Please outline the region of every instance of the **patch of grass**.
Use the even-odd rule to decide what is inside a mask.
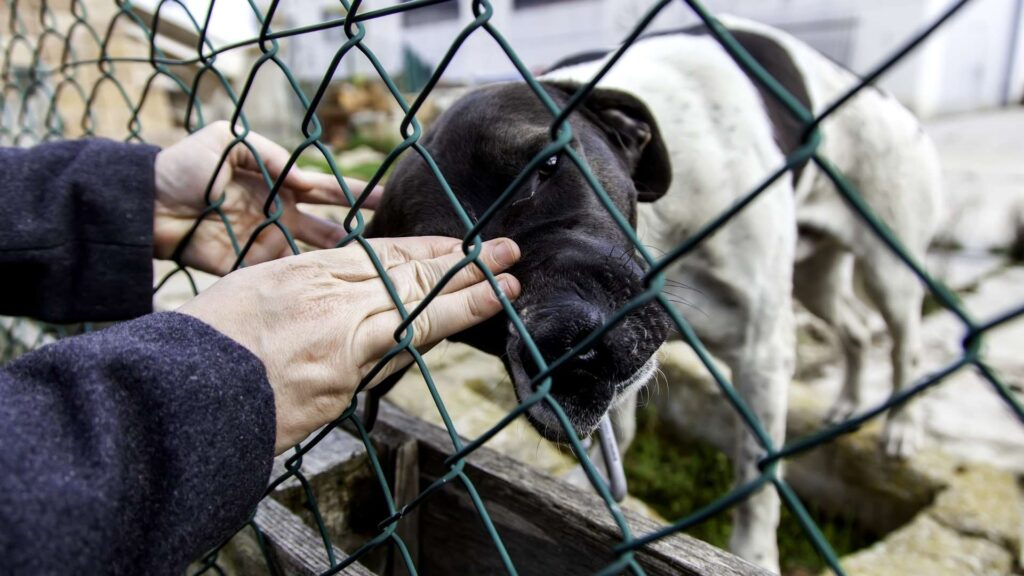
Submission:
[[[316,171],[324,173],[329,173],[330,169],[329,165],[325,159],[319,154],[314,155],[301,156],[297,159],[296,164],[298,167],[306,170]]]
[[[367,162],[350,167],[341,171],[343,176],[347,177],[360,179],[365,181],[370,179],[380,166],[378,162]],[[326,160],[319,156],[303,156],[298,159],[297,164],[301,169],[313,170],[325,173],[330,173],[330,168]],[[396,163],[392,163],[382,179],[382,183],[386,181],[388,176]]]
[[[641,499],[670,521],[678,520],[728,492],[732,485],[732,467],[727,457],[709,445],[682,443],[660,430],[652,407],[639,411],[637,435],[624,460],[631,494]],[[794,516],[783,506],[778,537],[783,572],[788,576],[799,576],[819,573],[825,566]],[[841,556],[870,545],[878,539],[876,534],[867,533],[848,519],[825,517],[816,510],[810,509],[810,513],[837,554]],[[731,517],[727,514],[721,514],[687,530],[688,534],[720,548],[727,549],[731,528]]]
[[[380,166],[380,164],[375,162],[369,162],[356,165],[351,167],[345,171],[345,176],[356,178],[367,181],[374,175]],[[395,164],[393,162],[392,164],[385,173],[382,178],[382,183],[386,181]]]
[[[361,133],[356,133],[345,144],[345,149],[352,150],[364,146],[368,147],[383,154],[387,154],[399,145],[401,140],[395,137],[385,136],[372,136]]]

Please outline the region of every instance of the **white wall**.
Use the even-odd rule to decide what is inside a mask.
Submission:
[[[300,80],[310,82],[318,81],[323,77],[337,51],[348,39],[340,26],[329,29],[286,38],[280,41],[285,61]],[[390,16],[367,21],[364,25],[366,29],[365,45],[371,49],[388,71],[398,71],[402,65],[401,43],[402,25],[400,17]],[[303,0],[299,2],[281,2],[278,8],[282,24],[276,28],[308,26],[343,16],[338,0]],[[372,64],[354,48],[343,59],[335,75],[336,79],[356,74],[374,74]],[[384,3],[373,2],[372,9],[383,7]]]
[[[1009,85],[1011,101],[1019,101],[1024,93],[1024,30],[1012,48],[1014,26],[1024,26],[1024,22],[1014,22],[1015,9],[1023,0],[975,0],[917,51],[883,77],[881,84],[923,117],[1002,105]],[[955,0],[707,0],[708,9],[753,18],[788,30],[860,74],[869,71]],[[512,0],[492,0],[494,14],[491,23],[502,33],[529,69],[537,71],[565,56],[587,50],[613,47],[629,32],[653,0],[575,0],[515,10]],[[457,35],[472,19],[471,0],[454,0],[460,3],[460,20],[405,27],[399,15],[367,22],[367,45],[376,52],[390,72],[399,72],[403,64],[403,47],[408,46],[422,59],[432,65],[438,63]],[[457,53],[443,79],[451,83],[478,83],[519,78],[511,62],[485,30],[477,30]],[[319,79],[344,37],[340,30],[334,30],[285,40],[287,59],[301,79]],[[337,13],[336,0],[306,0],[281,4],[289,26],[308,25]],[[669,5],[654,22],[652,30],[687,26],[698,21],[690,9],[680,2]],[[344,64],[340,75],[372,71],[361,55]],[[373,4],[375,9],[398,1],[389,0]]]
[[[490,22],[505,38],[526,66],[533,71],[538,71],[562,56],[586,50],[611,46],[612,41],[604,25],[605,0],[576,0],[518,10],[514,9],[512,0],[491,0],[495,12]],[[519,77],[515,67],[494,39],[481,28],[471,36],[452,62],[445,77],[454,82],[464,81],[474,83],[514,79]],[[422,57],[429,62],[438,62],[461,30],[474,19],[471,10],[472,0],[459,0],[461,10],[459,22],[405,28],[405,41]]]
[[[1001,105],[1005,99],[1008,74],[1017,76],[1016,86],[1010,83],[1012,99],[1019,101],[1021,90],[1020,74],[1010,72],[1013,54],[1020,51],[1020,43],[1011,47],[1014,28],[1022,23],[1013,21],[1017,0],[986,0],[968,5],[950,24],[948,29],[940,30],[936,36],[936,46],[932,49],[938,53],[924,72],[922,89],[917,94],[917,106],[925,114],[958,112]],[[938,14],[950,0],[931,0],[929,8],[933,14]]]
[[[880,84],[924,117],[1002,105],[1009,95],[1009,102],[1019,102],[1024,93],[1024,38],[1018,37],[1014,46],[1013,37],[1015,27],[1024,28],[1024,15],[1015,13],[1021,0],[976,0],[963,9],[924,44],[882,78]],[[859,73],[867,73],[950,6],[955,0],[777,0],[709,0],[706,5],[713,11],[731,13],[758,20],[786,29]],[[667,22],[694,19],[687,6],[671,6],[656,22],[657,27],[667,27]],[[638,17],[647,0],[624,0],[617,10],[626,16],[615,18],[622,23]]]

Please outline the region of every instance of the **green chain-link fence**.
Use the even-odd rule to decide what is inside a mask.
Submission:
[[[185,98],[184,125],[192,132],[208,122],[197,93],[203,81],[213,82],[231,98],[234,145],[247,145],[250,124],[244,109],[247,101],[261,97],[251,89],[257,73],[270,66],[279,70],[305,111],[300,128],[304,139],[293,148],[286,172],[303,153],[319,153],[337,177],[353,207],[343,222],[348,234],[338,245],[359,243],[371,258],[405,321],[396,333],[396,344],[365,379],[369,381],[390,358],[407,350],[422,372],[451,439],[453,453],[447,462],[449,471],[403,507],[396,506],[376,452],[353,404],[330,426],[294,450],[280,476],[274,479],[268,492],[292,477],[300,482],[332,568],[326,574],[338,573],[379,545],[395,545],[410,574],[417,570],[396,528],[405,515],[447,483],[458,483],[468,492],[506,570],[513,575],[517,571],[481,497],[464,471],[465,458],[534,404],[545,402],[555,413],[591,481],[621,532],[621,542],[612,550],[615,560],[600,573],[644,572],[634,556],[642,546],[718,515],[765,486],[777,491],[825,562],[838,574],[844,573],[832,548],[776,465],[845,434],[962,370],[973,369],[985,378],[1023,422],[1024,408],[980,353],[985,333],[1024,314],[1024,305],[983,321],[969,315],[955,294],[925,271],[829,160],[819,155],[819,124],[897,63],[971,1],[959,0],[872,70],[861,81],[815,116],[760,66],[698,0],[684,1],[741,67],[767,89],[804,128],[804,141],[769,178],[669,253],[656,258],[640,242],[570,142],[572,134],[566,119],[671,0],[654,2],[596,77],[578,90],[563,109],[555,104],[493,23],[494,10],[487,0],[472,2],[473,20],[460,31],[415,100],[409,103],[365,40],[372,35],[374,21],[450,0],[417,0],[375,9],[359,1],[340,0],[341,17],[304,27],[275,28],[276,0],[263,7],[251,0],[246,4],[261,25],[258,36],[216,47],[207,36],[215,0],[207,13],[195,14],[177,0],[160,0],[146,13],[127,0],[111,0],[111,5],[75,0],[3,0],[0,37],[3,98],[0,110],[0,144],[20,146],[73,136],[110,135],[98,127],[114,122],[128,141],[142,141],[146,106],[158,83],[168,83]],[[662,295],[665,269],[722,227],[793,166],[813,161],[833,183],[848,205],[915,274],[935,300],[961,320],[965,331],[959,358],[886,401],[846,421],[775,447],[753,412],[718,369],[683,315]],[[481,229],[514,195],[521,180],[558,152],[577,165],[595,194],[648,265],[646,290],[610,317],[608,323],[557,360],[547,365],[511,304],[503,299],[504,310],[541,372],[533,380],[536,392],[484,434],[467,443],[460,439],[421,355],[411,344],[414,320],[462,266],[478,265],[499,294],[494,276],[478,262]],[[421,128],[416,115],[459,49],[473,33],[491,36],[552,115],[551,142],[528,163],[483,216],[475,221],[462,208],[436,167],[433,172],[465,227],[464,257],[414,311],[405,310],[365,236],[360,207],[365,198],[352,196],[329,149],[321,142],[322,126],[315,112],[341,63],[359,52],[371,63],[404,112],[399,142],[370,181],[375,185],[402,152],[418,154],[435,166],[420,140]],[[710,372],[726,398],[764,449],[760,476],[654,533],[634,534],[588,457],[564,412],[550,394],[552,371],[591,345],[630,312],[652,301],[658,302]],[[346,423],[363,440],[390,514],[373,537],[343,560],[337,559],[317,504],[317,496],[303,472],[303,459],[333,428]],[[310,98],[283,61],[280,40],[329,28],[342,32],[343,39]],[[233,242],[241,266],[256,235],[278,229],[296,252],[300,250],[279,218],[281,211],[276,195],[280,185],[262,170],[271,192],[263,223],[246,243],[239,242],[220,206],[223,199],[210,198],[206,215],[216,214]],[[188,57],[170,56],[158,46],[166,5],[184,14],[196,41]],[[218,68],[218,60],[231,50],[259,50],[240,88]],[[46,329],[8,318],[3,329],[39,345],[50,338]],[[216,550],[201,560],[201,572],[219,569]],[[170,275],[191,273],[180,264]]]

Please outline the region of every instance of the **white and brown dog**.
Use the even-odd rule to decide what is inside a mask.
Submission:
[[[912,274],[855,214],[814,164],[803,164],[781,178],[724,227],[668,269],[669,278],[693,289],[692,304],[700,313],[681,310],[711,352],[731,368],[734,385],[765,426],[776,446],[784,444],[787,386],[794,372],[793,296],[837,331],[846,354],[846,384],[828,418],[839,422],[858,409],[870,339],[863,308],[852,287],[857,273],[892,335],[893,390],[903,390],[914,376],[923,288]],[[630,48],[570,121],[574,131],[573,148],[584,157],[620,211],[634,221],[643,243],[667,252],[763,182],[801,142],[804,128],[745,73],[705,29],[647,35]],[[483,237],[511,236],[523,247],[523,261],[513,270],[525,289],[516,306],[547,362],[560,357],[642,289],[643,266],[579,173],[566,159],[556,155],[522,183],[520,193],[482,231]],[[939,164],[932,145],[915,118],[892,97],[873,87],[858,94],[822,125],[821,152],[842,171],[917,260],[922,258],[940,216]],[[549,139],[550,114],[524,84],[501,84],[470,92],[438,119],[423,141],[467,213],[479,217]],[[608,409],[620,402],[618,428],[631,440],[635,393],[654,373],[653,353],[668,334],[665,314],[655,304],[639,310],[554,374],[552,392],[580,434],[589,434]],[[793,37],[758,23],[729,18],[722,21],[759,63],[808,108],[817,113],[857,81],[852,74]],[[438,234],[461,237],[465,231],[425,161],[410,154],[398,164],[370,230],[375,236]],[[779,519],[779,497],[769,486],[738,505],[731,542],[732,551],[767,568],[779,570],[775,532]],[[530,377],[537,369],[507,321],[499,317],[457,338],[503,358],[520,399],[531,394]],[[564,61],[541,78],[546,90],[561,105],[599,70],[607,56],[593,53]],[[907,456],[921,443],[921,422],[913,403],[889,413],[883,443],[892,455]],[[738,483],[755,479],[764,449],[740,426],[732,455]],[[562,438],[550,407],[540,402],[527,415],[548,438]]]

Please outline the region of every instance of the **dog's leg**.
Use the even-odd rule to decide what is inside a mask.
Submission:
[[[832,423],[844,421],[856,411],[862,400],[864,369],[870,344],[870,334],[862,304],[857,300],[852,284],[854,256],[835,243],[829,241],[817,247],[812,255],[801,262],[796,268],[794,282],[794,293],[810,312],[820,318],[835,330],[840,342],[845,359],[845,377],[840,394],[827,414],[826,421]]]
[[[794,337],[790,299],[786,297],[784,302],[773,308],[777,316],[774,322],[754,322],[749,325],[763,328],[749,338],[732,363],[734,380],[737,390],[754,411],[776,447],[781,447],[785,440],[787,401],[787,389],[794,370]],[[729,548],[739,556],[779,573],[779,561],[776,537],[780,511],[780,500],[776,490],[769,484],[737,506]],[[761,473],[757,466],[758,461],[766,452],[745,424],[738,423],[734,443],[733,461],[736,484],[741,485],[756,479]]]
[[[903,264],[890,254],[879,249],[863,267],[865,287],[884,319],[892,339],[893,394],[899,393],[912,383],[918,359],[919,347],[921,310],[924,292],[922,286]],[[893,457],[906,458],[914,454],[923,442],[922,417],[920,403],[913,400],[890,410],[882,438],[885,452]]]

